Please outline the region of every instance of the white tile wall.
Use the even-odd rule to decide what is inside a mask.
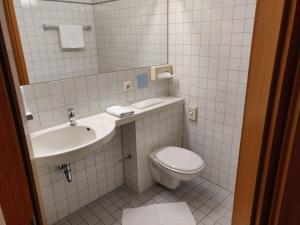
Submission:
[[[124,153],[124,157],[131,153],[132,159],[127,159],[124,164],[125,183],[134,190],[140,193],[153,185],[154,183],[152,179],[148,164],[148,154],[161,147],[168,146],[181,146],[182,142],[183,111],[183,104],[151,115],[144,118],[140,119],[135,122],[122,127],[122,144]]]
[[[186,121],[184,132],[184,146],[196,152],[204,159],[206,166],[203,173],[203,177],[231,191],[234,191],[241,132],[249,59],[256,2],[255,0],[169,0],[169,62],[175,66],[176,76],[171,83],[171,93],[185,98],[187,104],[198,106],[198,122]]]
[[[114,1],[103,4],[94,5],[94,10],[99,62],[100,73],[114,71],[122,70],[130,68],[136,68],[167,63],[167,0],[123,0],[121,1]]]
[[[30,83],[34,83],[68,78],[91,74],[97,74],[99,70],[98,67],[98,61],[96,41],[93,6],[83,4],[59,2],[54,2],[39,0],[30,1],[28,0],[14,0],[16,15],[27,67]],[[92,29],[84,32],[85,48],[80,50],[66,51],[61,50],[58,30],[43,30],[42,24],[54,25],[65,24],[91,25]]]
[[[70,184],[66,181],[62,170],[61,170],[56,167],[48,167],[42,166],[38,167],[38,171],[46,216],[48,224],[52,224],[82,207],[95,200],[101,196],[115,189],[123,184],[123,170],[122,153],[120,129],[118,129],[114,138],[108,143],[103,146],[99,146],[95,145],[91,146],[94,152],[82,159],[71,163],[73,180]]]
[[[67,108],[74,107],[76,115],[84,115],[91,112],[102,112],[110,105],[116,104],[127,105],[140,100],[157,96],[168,95],[168,81],[163,80],[156,82],[149,81],[149,86],[142,89],[137,89],[137,75],[140,74],[146,73],[150,76],[150,68],[141,68],[137,69],[117,72],[94,75],[83,77],[66,79],[29,85],[24,86],[24,100],[28,110],[33,114],[34,120],[28,122],[30,128],[36,128],[42,125],[46,125],[58,121],[67,121]],[[126,80],[130,80],[133,86],[132,90],[128,92],[124,92],[123,87],[123,82]]]

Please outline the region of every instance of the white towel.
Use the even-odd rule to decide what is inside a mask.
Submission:
[[[142,225],[140,224],[147,225],[196,225],[194,218],[189,208],[185,202],[181,202],[179,203],[169,203],[157,204],[146,206],[130,209],[124,209],[122,216],[122,225]]]
[[[63,49],[71,49],[84,48],[84,44],[83,27],[82,25],[59,25],[59,32],[60,36],[61,46]]]
[[[112,115],[123,118],[123,117],[127,117],[134,114],[134,111],[132,110],[130,110],[125,107],[120,106],[116,105],[117,106],[112,106],[106,109],[106,112]]]

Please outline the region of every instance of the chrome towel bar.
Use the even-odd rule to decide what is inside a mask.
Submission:
[[[54,29],[58,29],[58,26],[49,25],[43,24],[43,29],[45,30]],[[84,25],[83,28],[85,30],[91,30],[91,26],[89,25]]]

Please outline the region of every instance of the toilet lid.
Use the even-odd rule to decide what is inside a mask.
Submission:
[[[156,158],[163,164],[166,166],[179,171],[190,172],[198,170],[203,167],[204,164],[203,161],[198,155],[191,151],[186,149],[177,147],[170,146],[162,149],[155,154]]]

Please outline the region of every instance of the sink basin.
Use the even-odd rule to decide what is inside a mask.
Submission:
[[[112,139],[115,133],[115,123],[100,115],[96,115],[79,120],[77,120],[77,126],[72,126],[68,123],[42,130],[37,132],[31,133],[31,139],[34,157],[38,165],[57,165],[71,162],[80,159],[92,151],[89,147],[93,144],[103,145]]]
[[[73,127],[69,126],[71,127],[66,127],[53,131],[48,132],[37,136],[32,139],[32,145],[34,149],[39,149],[39,155],[43,155],[47,154],[55,149],[56,154],[63,153],[67,151],[71,151],[77,148],[83,147],[93,142],[96,138],[96,134],[94,130],[88,127],[84,126],[77,126]]]

